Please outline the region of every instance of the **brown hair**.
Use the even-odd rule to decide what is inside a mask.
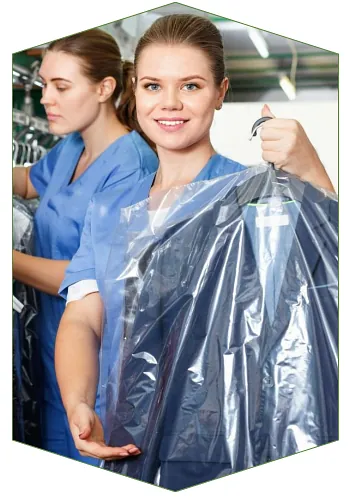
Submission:
[[[182,44],[194,47],[203,51],[207,56],[211,66],[211,70],[214,78],[215,84],[219,87],[225,76],[225,70],[223,44],[221,34],[214,24],[207,18],[189,14],[174,14],[158,18],[144,34],[140,39],[136,48],[134,61],[135,69],[135,73],[137,73],[137,65],[142,51],[148,46],[152,44],[162,44],[173,45]]]
[[[132,78],[134,74],[134,68],[132,63],[128,61],[122,61],[121,53],[118,44],[112,36],[101,30],[96,28],[80,33],[76,34],[54,41],[48,46],[47,50],[52,51],[63,52],[78,57],[81,61],[84,74],[94,83],[98,83],[108,76],[113,77],[116,81],[116,87],[112,97],[115,101],[120,100],[116,109],[117,116],[121,123],[126,126],[129,130],[136,130],[149,142],[141,130],[136,119],[135,106]]]

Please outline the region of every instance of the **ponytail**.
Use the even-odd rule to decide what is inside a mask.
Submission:
[[[117,116],[121,123],[130,130],[136,130],[153,149],[155,149],[155,145],[143,132],[137,120],[136,109],[136,103],[134,91],[133,77],[135,76],[133,63],[129,61],[124,61],[122,67],[122,91],[119,96],[117,108]]]

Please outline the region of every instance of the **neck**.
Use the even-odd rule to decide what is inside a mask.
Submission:
[[[101,154],[116,140],[120,137],[128,133],[128,131],[126,127],[120,123],[112,106],[107,106],[102,108],[99,114],[92,124],[80,132],[85,146],[84,157],[90,163],[96,159]]]
[[[185,150],[168,150],[161,148],[157,148],[157,152],[159,157],[159,166],[153,188],[153,191],[167,190],[173,187],[187,184],[193,181],[206,164],[215,151],[208,138],[204,143],[198,143]]]

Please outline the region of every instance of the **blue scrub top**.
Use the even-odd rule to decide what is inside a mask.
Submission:
[[[80,157],[84,149],[84,144],[80,133],[74,133],[61,140],[49,153],[31,168],[30,178],[41,199],[35,217],[35,254],[40,257],[57,260],[70,260],[78,250],[86,214],[91,198],[97,193],[113,192],[113,198],[117,199],[146,176],[154,173],[158,165],[157,156],[137,132],[133,131],[119,138],[106,149],[86,170],[76,181],[70,182]],[[39,332],[44,372],[43,388],[45,400],[62,410],[62,404],[54,368],[54,350],[56,335],[60,320],[65,308],[65,301],[60,297],[40,293]]]
[[[82,280],[89,279],[96,279],[100,290],[103,284],[105,277],[106,268],[111,247],[122,209],[139,202],[149,197],[149,193],[155,177],[155,173],[151,173],[131,189],[125,190],[120,195],[112,190],[108,193],[98,194],[91,200],[87,214],[79,249],[72,260],[66,271],[65,278],[61,285],[59,293],[62,297],[66,298],[69,286]],[[246,169],[246,167],[228,158],[215,154],[209,160],[193,182],[213,179],[222,176],[239,172]]]

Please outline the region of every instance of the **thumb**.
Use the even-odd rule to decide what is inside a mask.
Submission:
[[[263,117],[268,116],[272,118],[275,118],[275,116],[271,111],[268,105],[266,104],[265,103],[262,109],[261,116]]]
[[[78,429],[80,439],[86,439],[90,436],[92,429],[93,424],[92,419],[93,418],[89,411],[82,411],[74,418],[74,423]]]

